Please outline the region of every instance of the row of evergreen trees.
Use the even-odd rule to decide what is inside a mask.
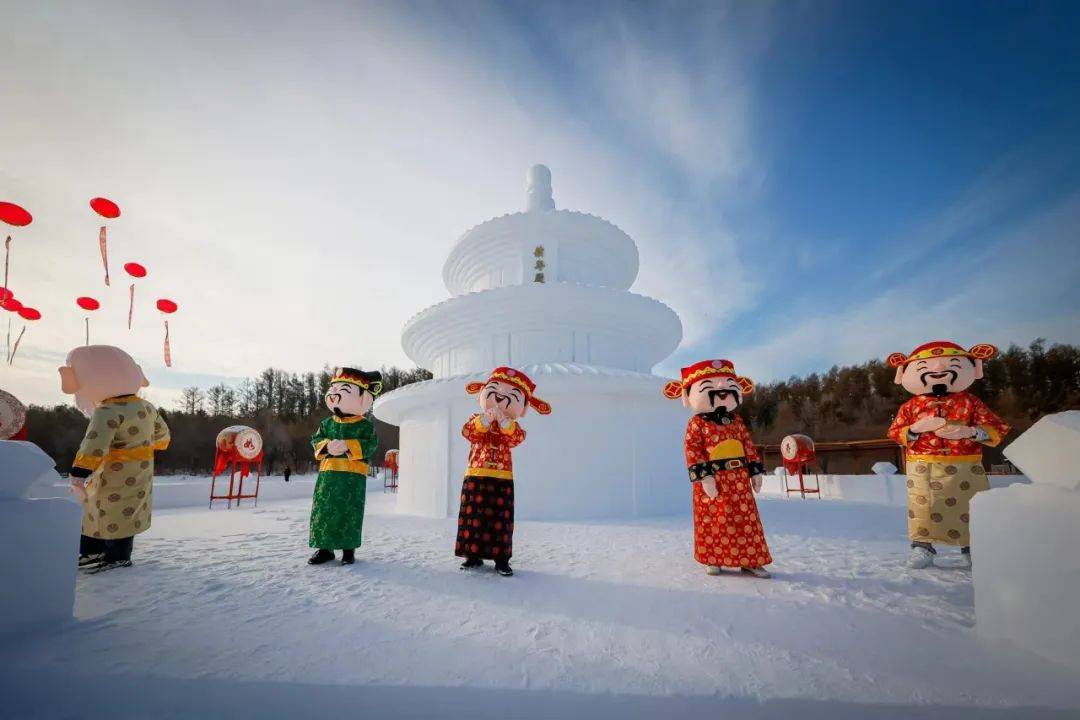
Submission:
[[[298,473],[313,470],[309,437],[325,413],[323,398],[331,377],[330,367],[316,373],[293,374],[270,368],[234,387],[219,384],[205,390],[195,387],[185,389],[178,407],[164,410],[174,438],[169,451],[158,455],[159,472],[205,473],[211,471],[216,433],[229,424],[244,424],[257,428],[264,436],[266,472],[274,474],[289,466]],[[825,373],[759,385],[741,409],[759,443],[775,443],[788,433],[802,432],[819,441],[882,438],[897,408],[910,396],[894,382],[895,370],[877,360],[857,365],[833,368]],[[1025,430],[1042,415],[1080,407],[1080,346],[1047,344],[1040,339],[1026,348],[1012,346],[998,358],[985,363],[985,378],[971,389],[1014,427],[1014,434]],[[85,429],[86,419],[70,405],[51,408],[32,407],[28,417],[29,436],[66,470]],[[432,377],[426,370],[383,368],[384,392]],[[397,428],[376,421],[381,451],[398,446]]]

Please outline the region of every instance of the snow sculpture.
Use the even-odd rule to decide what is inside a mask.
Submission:
[[[458,486],[466,468],[467,447],[460,442],[460,428],[475,406],[460,390],[464,383],[486,380],[491,367],[507,366],[522,371],[544,389],[544,397],[559,409],[558,419],[538,418],[530,427],[530,441],[515,452],[515,467],[524,480],[515,488],[519,519],[562,519],[640,516],[684,511],[686,491],[677,471],[684,417],[678,405],[665,403],[660,393],[665,381],[650,371],[676,348],[683,332],[677,315],[662,302],[628,291],[638,274],[639,258],[635,242],[619,228],[596,216],[553,208],[549,170],[539,165],[528,172],[526,211],[494,218],[464,233],[450,253],[443,266],[443,281],[453,297],[414,316],[403,329],[402,348],[417,365],[431,370],[435,379],[391,391],[375,403],[375,416],[400,427],[398,511],[435,517],[456,516],[459,500]],[[536,282],[536,248],[543,247],[543,282]]]
[[[76,573],[75,558],[79,543],[80,506],[68,498],[28,499],[33,487],[55,491],[54,487],[60,480],[52,459],[33,443],[0,440],[0,537],[5,547],[18,549],[6,554],[0,584],[0,635],[56,625],[71,618],[75,594]]]
[[[1006,448],[1004,455],[1030,477],[1031,484],[1015,484],[980,494],[972,501],[972,549],[977,559],[973,571],[977,631],[984,637],[1011,642],[1034,653],[1065,664],[1080,672],[1080,614],[1076,609],[1076,598],[1080,597],[1080,553],[1075,552],[1080,536],[1076,519],[1080,517],[1080,411],[1070,411],[1044,417]]]

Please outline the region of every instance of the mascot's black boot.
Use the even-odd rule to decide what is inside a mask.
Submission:
[[[508,561],[497,561],[495,567],[496,572],[502,576],[508,577],[513,575],[513,571],[510,566]]]
[[[341,561],[341,565],[350,565],[354,564],[355,560],[355,549],[344,549]]]
[[[308,564],[313,565],[320,565],[333,560],[336,556],[332,550],[319,549],[308,559]]]
[[[480,567],[483,565],[483,560],[479,558],[469,557],[460,565],[460,569],[465,570]]]

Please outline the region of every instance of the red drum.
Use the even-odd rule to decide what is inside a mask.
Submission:
[[[793,434],[783,438],[780,445],[780,450],[785,463],[802,463],[811,462],[816,459],[815,449],[813,440],[808,436],[801,434]]]
[[[261,436],[255,429],[240,425],[234,425],[224,429],[217,435],[216,446],[220,453],[228,455],[235,455],[236,460],[253,461],[260,455],[263,445]]]

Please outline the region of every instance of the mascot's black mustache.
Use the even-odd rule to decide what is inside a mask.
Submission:
[[[729,389],[717,389],[708,391],[708,396],[711,404],[715,405],[717,402],[722,401],[727,397],[733,397],[738,405],[739,397],[736,391]]]
[[[924,386],[929,385],[928,378],[932,375],[938,376],[944,374],[950,376],[950,380],[948,382],[950,385],[958,379],[958,373],[954,370],[946,370],[944,371],[925,372],[920,375],[920,379]],[[939,384],[943,381],[938,377],[934,377],[935,384]]]

